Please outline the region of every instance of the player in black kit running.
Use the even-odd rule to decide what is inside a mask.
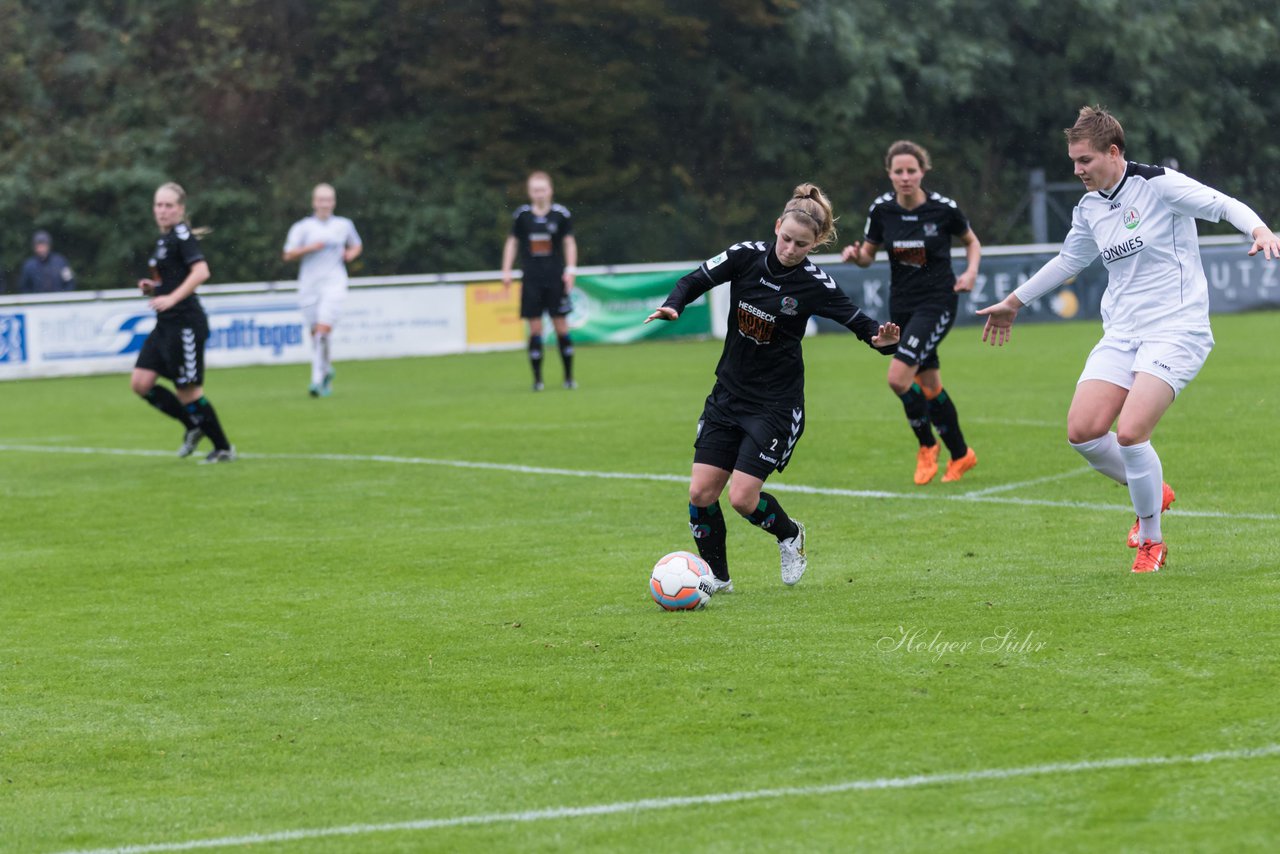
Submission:
[[[138,286],[156,312],[156,325],[141,347],[131,378],[131,389],[159,411],[183,423],[186,430],[178,455],[185,458],[194,452],[200,440],[207,436],[215,447],[202,462],[217,463],[233,461],[236,456],[223,431],[214,408],[203,395],[204,351],[209,332],[207,317],[194,291],[211,276],[196,236],[185,219],[185,191],[177,183],[166,183],[156,190],[152,209],[160,234],[150,259],[150,277],[138,281]],[[156,384],[160,375],[174,382],[176,393]]]
[[[809,317],[816,315],[836,320],[881,353],[894,354],[900,333],[895,323],[880,324],[851,302],[828,274],[806,259],[811,252],[835,239],[834,219],[828,198],[813,184],[798,185],[775,225],[776,242],[740,242],[681,278],[665,302],[645,320],[676,320],[687,305],[720,283],[730,282],[729,329],[716,371],[717,380],[699,419],[689,494],[690,525],[699,553],[713,569],[718,592],[732,592],[726,549],[726,525],[717,500],[728,484],[731,506],[748,521],[774,535],[779,543],[782,582],[793,586],[807,567],[804,526],[785,512],[774,496],[761,490],[771,472],[784,470],[804,429],[804,369],[801,344]]]
[[[951,457],[942,481],[955,482],[978,463],[976,453],[965,442],[954,403],[942,385],[937,348],[955,321],[960,293],[973,290],[980,262],[981,245],[957,203],[937,193],[926,193],[921,184],[932,163],[925,148],[904,139],[890,145],[884,163],[895,190],[878,197],[871,207],[863,241],[845,247],[842,258],[861,267],[870,267],[880,247],[887,246],[891,268],[890,319],[901,327],[901,342],[888,372],[888,384],[903,403],[907,419],[919,443],[914,481],[919,485],[928,484],[937,472],[939,447],[932,431],[936,428]],[[957,278],[951,266],[952,237],[958,237],[966,247],[967,269]]]

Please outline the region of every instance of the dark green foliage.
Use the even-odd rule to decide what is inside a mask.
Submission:
[[[1019,210],[1029,168],[1046,167],[1051,180],[1071,180],[1060,132],[1081,104],[1099,101],[1118,113],[1130,134],[1129,156],[1147,162],[1175,158],[1185,171],[1251,202],[1269,219],[1280,176],[1280,149],[1271,130],[1277,116],[1275,25],[1241,0],[1216,3],[1016,0],[888,4],[875,0],[330,0],[176,0],[0,4],[0,265],[11,279],[35,227],[49,228],[86,288],[120,287],[136,278],[149,242],[151,189],[172,179],[189,189],[192,221],[215,228],[207,246],[216,282],[294,276],[278,255],[289,223],[308,212],[309,187],[321,179],[336,184],[340,212],[355,218],[368,244],[357,273],[393,274],[497,267],[509,210],[523,201],[523,177],[530,168],[546,168],[577,217],[584,264],[699,258],[735,240],[762,236],[794,184],[813,179],[830,191],[847,237],[857,234],[869,199],[886,188],[880,154],[894,138],[916,138],[936,155],[930,185],[960,200],[986,243],[1028,239]]]

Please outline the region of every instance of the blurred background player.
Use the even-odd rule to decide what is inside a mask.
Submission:
[[[965,442],[954,403],[941,382],[938,348],[955,321],[960,293],[973,290],[980,264],[981,244],[955,201],[922,188],[922,181],[932,164],[926,149],[910,141],[894,141],[885,155],[885,165],[894,190],[877,198],[871,207],[863,240],[844,248],[842,258],[861,267],[870,267],[882,245],[888,248],[890,267],[890,319],[901,328],[901,340],[887,375],[888,384],[902,402],[908,422],[919,443],[914,483],[927,485],[937,472],[939,447],[933,433],[935,427],[951,455],[943,481],[955,482],[978,463],[976,453]],[[951,254],[953,237],[965,244],[967,266],[958,278],[953,271]]]
[[[1020,308],[1075,275],[1101,254],[1109,280],[1101,302],[1103,337],[1087,357],[1067,415],[1068,442],[1099,472],[1128,487],[1137,520],[1129,533],[1128,546],[1138,549],[1131,571],[1140,573],[1158,571],[1168,560],[1159,518],[1176,497],[1164,480],[1162,463],[1150,441],[1156,426],[1177,395],[1200,371],[1213,346],[1207,282],[1199,252],[1196,218],[1216,222],[1225,219],[1253,240],[1248,256],[1262,252],[1268,261],[1280,256],[1280,240],[1250,207],[1169,168],[1126,161],[1124,128],[1102,108],[1085,106],[1066,135],[1070,159],[1087,192],[1073,210],[1072,225],[1059,254],[1001,302],[977,311],[987,319],[981,340],[1003,346]]]
[[[333,370],[331,359],[330,337],[348,291],[348,265],[362,253],[362,242],[351,219],[335,215],[336,193],[332,185],[321,183],[314,187],[312,198],[313,214],[293,224],[288,233],[282,256],[287,263],[300,259],[299,280],[299,304],[311,333],[313,346],[311,378],[308,393],[313,397],[329,396],[332,392]]]
[[[894,323],[880,325],[850,301],[828,274],[806,259],[812,251],[836,239],[831,203],[815,184],[798,185],[775,225],[775,242],[740,242],[680,279],[665,302],[645,320],[676,320],[687,305],[719,284],[730,282],[728,332],[716,371],[717,378],[698,423],[689,494],[690,527],[700,554],[713,570],[718,591],[733,592],[726,552],[726,525],[717,499],[728,484],[732,507],[748,521],[775,536],[779,546],[782,582],[797,584],[807,567],[805,527],[787,514],[773,495],[762,491],[766,477],[785,468],[804,429],[804,369],[801,342],[811,315],[833,319],[887,356],[895,353],[899,330]]]
[[[143,344],[131,376],[131,389],[158,410],[183,423],[186,430],[178,455],[185,458],[194,452],[200,440],[207,436],[215,447],[202,462],[211,463],[229,462],[236,458],[234,447],[229,444],[212,404],[203,395],[205,343],[209,335],[208,319],[194,291],[209,278],[210,271],[195,234],[185,219],[186,192],[176,183],[165,183],[156,190],[153,201],[153,214],[160,233],[149,261],[150,277],[138,281],[138,286],[156,313],[156,325]],[[159,375],[173,382],[176,393],[156,384]]]
[[[511,286],[513,266],[518,254],[522,271],[521,300],[521,317],[527,320],[529,335],[528,351],[534,377],[533,388],[534,392],[543,390],[543,313],[549,314],[556,334],[564,371],[564,388],[577,388],[573,375],[573,345],[569,333],[567,317],[571,310],[571,294],[575,279],[578,251],[569,210],[553,201],[553,188],[549,174],[536,170],[527,177],[527,191],[530,202],[514,211],[511,232],[504,245],[502,260],[503,285]]]
[[[32,237],[33,254],[24,263],[21,269],[17,290],[21,293],[37,293],[75,290],[74,273],[61,253],[52,252],[52,240],[48,231],[38,230]]]

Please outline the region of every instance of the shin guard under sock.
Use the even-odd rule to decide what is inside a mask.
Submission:
[[[528,354],[532,369],[535,382],[542,383],[542,367],[543,357],[542,340],[540,335],[530,335],[528,346]]]
[[[203,395],[199,400],[186,405],[186,410],[193,425],[199,427],[214,445],[216,450],[229,450],[230,446],[213,406]]]
[[[774,535],[779,540],[785,540],[795,536],[799,531],[798,527],[773,496],[767,493],[761,492],[759,502],[755,511],[744,516],[751,523]]]
[[[567,334],[562,336],[558,336],[558,345],[564,369],[564,378],[566,382],[572,382],[573,378],[573,363],[574,349],[571,337]]]
[[[690,529],[700,556],[708,563],[717,579],[725,582],[730,578],[727,563],[727,537],[725,520],[718,502],[706,507],[698,507],[689,503]]]
[[[154,386],[142,397],[146,402],[163,413],[181,422],[189,429],[195,425],[190,418],[187,411],[173,392],[162,386]]]
[[[958,422],[958,414],[953,402],[945,389],[939,388],[938,393],[930,398],[927,392],[922,392],[926,398],[929,418],[953,460],[959,460],[967,454],[968,448]]]
[[[907,391],[899,396],[902,402],[908,422],[919,443],[923,447],[930,447],[936,444],[930,423],[927,402],[919,385],[914,383]]]

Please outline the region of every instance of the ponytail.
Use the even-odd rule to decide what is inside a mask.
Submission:
[[[785,207],[780,219],[794,218],[814,231],[815,237],[815,246],[820,247],[836,240],[835,219],[830,202],[824,193],[816,184],[805,183],[796,187],[790,200]]]
[[[166,182],[157,188],[157,192],[160,190],[168,190],[174,193],[178,197],[178,202],[183,208],[185,214],[186,200],[187,195],[184,188],[176,182]],[[206,236],[212,233],[213,229],[209,227],[193,227],[184,215],[184,222],[191,234],[199,238]]]

